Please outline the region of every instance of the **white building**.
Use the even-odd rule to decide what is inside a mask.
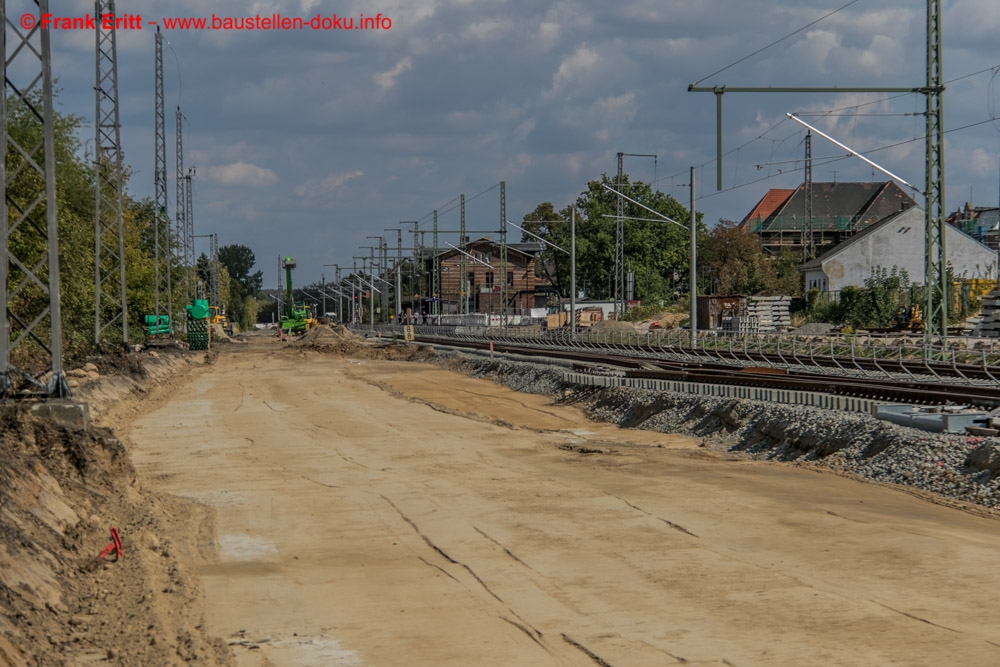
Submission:
[[[799,268],[804,274],[806,291],[816,288],[824,292],[835,292],[849,286],[862,287],[875,268],[906,270],[912,284],[924,284],[925,240],[924,210],[919,207],[914,207],[881,220]],[[948,263],[952,266],[955,278],[978,279],[997,278],[997,253],[953,226],[946,225],[945,243]]]

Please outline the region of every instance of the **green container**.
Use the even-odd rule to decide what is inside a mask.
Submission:
[[[195,299],[192,305],[186,306],[186,309],[192,319],[203,319],[209,317],[210,312],[208,300],[200,299]]]
[[[161,315],[158,317],[155,315],[146,315],[144,318],[144,324],[146,325],[148,335],[169,334],[171,330],[169,322],[169,317],[166,315]]]

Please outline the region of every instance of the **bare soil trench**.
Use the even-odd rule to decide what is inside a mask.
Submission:
[[[199,540],[205,633],[223,637],[240,665],[772,665],[994,665],[1000,662],[1000,570],[993,568],[1000,545],[997,521],[921,500],[893,489],[808,469],[737,459],[700,449],[696,440],[587,422],[578,409],[424,364],[349,358],[319,352],[259,349],[223,354],[152,411],[133,419],[127,434],[134,462],[146,487],[192,499],[215,509],[215,529]]]

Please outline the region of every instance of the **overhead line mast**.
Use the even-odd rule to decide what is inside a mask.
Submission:
[[[7,160],[0,160],[0,181],[4,189],[4,205],[0,207],[0,398],[11,397],[16,391],[12,378],[11,351],[24,344],[34,345],[49,357],[51,375],[44,392],[51,398],[68,398],[70,391],[62,366],[63,349],[61,320],[53,110],[50,31],[41,29],[41,18],[49,13],[49,0],[35,0],[37,15],[32,28],[22,33],[7,16],[5,0],[0,0],[0,47],[3,57],[4,94],[0,100],[0,142],[7,150]],[[29,136],[42,138],[29,145],[22,145],[7,132],[11,108],[31,125]],[[29,202],[16,195],[25,178],[44,183],[44,191]],[[44,298],[24,299],[27,291],[34,291]],[[38,385],[40,376],[32,378],[22,372],[23,376]],[[20,243],[10,244],[12,238]]]
[[[99,18],[103,15],[115,13],[115,0],[96,0],[95,5],[96,46],[95,69],[95,324],[94,344],[100,346],[107,330],[113,329],[114,338],[125,347],[129,344],[124,244],[123,203],[124,171],[120,135],[116,29],[114,23],[107,29]]]
[[[172,265],[172,252],[167,211],[167,179],[165,125],[163,64],[163,37],[158,26],[155,36],[154,87],[154,245],[155,315],[159,326],[161,316],[165,314],[169,317],[168,330],[173,331],[173,320],[170,270]],[[162,307],[162,299],[166,299],[166,312]]]
[[[928,354],[936,336],[946,347],[948,327],[948,290],[946,265],[944,179],[943,101],[941,0],[927,0],[926,57],[926,84],[922,87],[730,87],[723,86],[699,87],[694,84],[688,86],[688,92],[710,92],[716,95],[717,117],[717,189],[722,191],[722,96],[727,92],[760,93],[921,93],[926,99],[925,180],[925,274],[926,295],[924,334],[925,348]]]

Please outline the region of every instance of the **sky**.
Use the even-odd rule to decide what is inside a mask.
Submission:
[[[267,286],[276,286],[279,254],[297,258],[296,285],[332,278],[334,262],[346,268],[382,235],[394,246],[400,221],[418,221],[430,244],[431,212],[438,209],[440,229],[458,230],[457,197],[465,193],[470,236],[495,235],[500,225],[499,182],[506,181],[507,218],[516,222],[546,200],[561,208],[574,201],[589,181],[617,171],[617,152],[657,155],[625,158],[625,171],[634,179],[650,182],[688,206],[689,167],[696,166],[696,207],[710,227],[720,219],[742,220],[769,188],[791,188],[802,182],[804,129],[784,116],[793,113],[923,190],[924,97],[912,94],[725,94],[723,105],[723,191],[716,191],[715,95],[689,92],[688,85],[913,87],[925,84],[926,4],[921,0],[558,0],[550,3],[533,0],[117,0],[117,12],[142,18],[118,33],[119,92],[124,156],[133,173],[128,192],[135,197],[153,196],[154,22],[163,27],[169,216],[174,209],[174,109],[180,105],[184,118],[184,164],[194,168],[195,234],[218,233],[220,245],[243,244],[253,249]],[[1000,121],[991,121],[1000,105],[999,3],[994,0],[945,0],[943,22],[944,123],[945,135],[946,209],[965,205],[997,206],[1000,189]],[[93,150],[94,32],[85,30],[52,32],[53,72],[59,83],[58,109],[83,117],[83,150]],[[167,19],[269,17],[276,13],[291,18],[380,16],[377,30],[224,30],[166,29]],[[813,140],[813,181],[886,180],[867,165],[818,137]],[[92,0],[60,0],[51,3],[57,16],[80,17],[93,12]],[[7,0],[8,16],[16,21],[29,2]],[[208,252],[207,239],[197,239],[197,253]]]

